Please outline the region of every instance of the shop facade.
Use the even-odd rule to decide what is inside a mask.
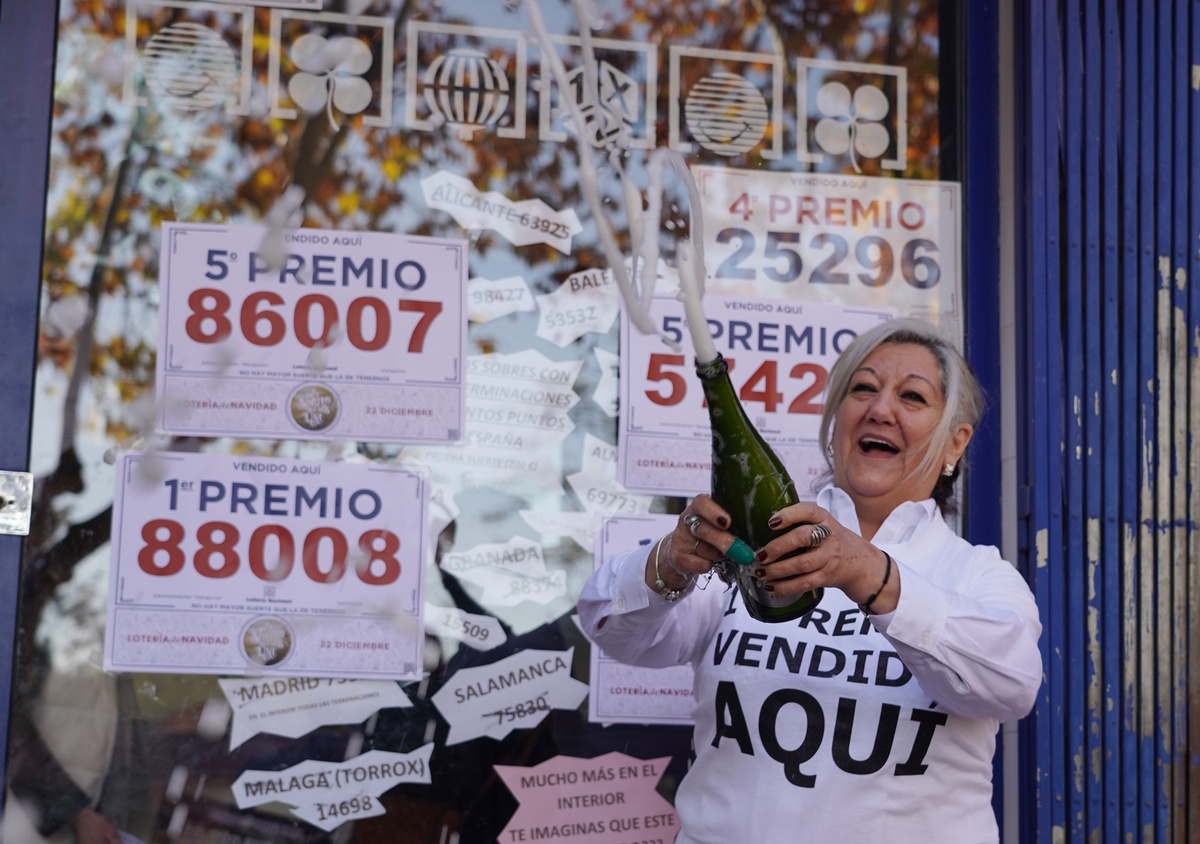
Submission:
[[[627,799],[670,828],[672,794],[691,753],[684,676],[630,674],[593,651],[572,617],[575,598],[603,550],[660,534],[705,480],[703,431],[677,289],[681,240],[704,246],[709,330],[743,359],[741,393],[807,490],[823,473],[813,427],[824,375],[845,337],[898,313],[928,317],[959,338],[989,397],[988,421],[975,438],[958,520],[970,540],[998,545],[1031,583],[1043,612],[1046,682],[1033,715],[1002,730],[995,801],[1004,841],[1191,841],[1200,825],[1197,632],[1200,318],[1200,193],[1193,150],[1200,135],[1200,10],[1194,2],[1123,4],[816,2],[595,3],[581,17],[572,4],[322,0],[3,1],[0,11],[4,136],[0,390],[12,409],[0,452],[10,526],[0,531],[0,616],[13,643],[1,671],[12,787],[41,795],[44,818],[6,814],[6,841],[30,840],[38,821],[69,823],[84,801],[143,841],[486,842],[511,840],[551,803],[545,783],[627,772]],[[654,274],[627,266],[647,231],[659,249]]]

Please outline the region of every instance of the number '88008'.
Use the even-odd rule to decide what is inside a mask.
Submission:
[[[221,579],[234,576],[245,561],[251,573],[259,579],[270,582],[282,580],[291,574],[298,549],[302,568],[309,579],[318,583],[334,583],[340,581],[348,568],[352,568],[363,583],[373,586],[389,585],[399,579],[402,567],[397,555],[402,542],[394,532],[380,529],[367,530],[359,536],[358,547],[363,556],[356,564],[346,565],[352,560],[347,537],[337,527],[316,527],[306,533],[297,549],[296,539],[286,526],[275,524],[263,524],[256,527],[244,544],[238,527],[228,522],[212,521],[201,525],[194,531],[198,546],[191,556],[192,567],[203,577]],[[183,548],[188,530],[178,521],[160,518],[147,521],[141,528],[142,547],[137,554],[138,567],[149,576],[167,577],[181,573],[188,561],[188,554]]]

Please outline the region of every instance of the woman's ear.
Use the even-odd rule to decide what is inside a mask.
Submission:
[[[973,435],[974,429],[972,425],[964,422],[959,425],[952,434],[951,439],[944,456],[944,463],[957,464],[965,451]]]

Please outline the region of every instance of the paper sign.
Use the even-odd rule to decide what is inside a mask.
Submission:
[[[567,476],[567,481],[588,511],[594,513],[624,513],[635,514],[648,512],[653,501],[651,496],[632,494],[615,480],[618,451],[616,446],[609,445],[590,434],[585,434],[583,461],[580,471]]]
[[[126,453],[118,455],[113,513],[113,547],[104,670],[390,679],[420,679],[423,637],[420,614],[423,603],[427,493],[424,475],[397,466],[170,452]]]
[[[694,671],[690,664],[651,669],[627,665],[604,654],[600,646],[594,643],[590,650],[589,721],[596,723],[652,723],[687,726],[692,725]],[[597,535],[593,560],[596,568],[611,556],[641,545],[649,545],[672,530],[677,521],[677,516],[656,514],[640,516],[617,515],[606,519]],[[702,586],[712,589],[725,589],[719,580],[711,580]]]
[[[729,365],[731,380],[752,423],[788,467],[806,470],[824,460],[816,449],[828,371],[840,353],[858,334],[890,318],[889,312],[778,300],[738,299],[707,295],[702,302],[715,347]],[[655,326],[682,347],[675,353],[658,338],[627,329],[624,317],[621,335],[622,372],[618,478],[630,492],[689,496],[710,490],[711,434],[702,388],[694,367],[695,354],[681,303],[675,297],[654,298],[650,311]],[[794,477],[798,491],[808,487],[803,477]]]
[[[532,294],[525,280],[518,275],[493,281],[479,276],[468,281],[467,294],[468,317],[471,322],[482,323],[520,312],[537,310]]]
[[[431,697],[442,716],[451,725],[446,745],[461,743],[484,736],[500,740],[516,729],[529,729],[540,723],[552,709],[575,709],[587,696],[587,686],[570,676],[574,647],[565,651],[524,650],[489,665],[460,669]]]
[[[554,292],[536,297],[540,315],[537,331],[538,336],[560,347],[566,347],[587,333],[607,333],[611,328],[620,310],[620,294],[611,274],[600,270],[589,270],[570,275]]]
[[[482,544],[466,550],[444,554],[439,567],[464,581],[484,589],[480,602],[488,607],[512,607],[526,601],[545,605],[566,595],[566,573],[563,569],[551,570],[547,568],[541,542],[520,537],[501,544]]]
[[[436,606],[426,603],[425,622],[427,633],[441,635],[464,642],[477,650],[484,651],[490,650],[503,643],[508,639],[498,619],[491,616],[466,612],[457,608]]]
[[[411,701],[395,681],[384,681],[307,678],[263,678],[243,679],[221,678],[217,681],[234,711],[229,745],[232,750],[259,733],[270,733],[296,739],[322,726],[361,723],[380,709],[392,707],[412,707]]]
[[[595,516],[588,512],[550,512],[542,510],[520,510],[520,514],[523,520],[542,535],[559,535],[568,537],[585,549],[591,549],[596,531]]]
[[[162,226],[160,340],[157,362],[158,428],[179,435],[355,440],[377,442],[457,442],[462,438],[464,403],[466,241],[410,237],[386,233],[301,229],[278,232],[264,226],[235,226],[168,222]]]
[[[570,254],[573,236],[582,232],[582,226],[575,210],[556,211],[540,199],[514,201],[496,192],[480,192],[469,180],[445,171],[441,171],[422,180],[421,185],[427,205],[431,208],[448,212],[459,225],[468,230],[493,229],[518,247],[542,242],[565,254]]]
[[[943,319],[957,315],[961,275],[961,187],[959,183],[838,174],[788,173],[695,165],[693,169],[703,202],[708,292],[739,297],[769,296],[801,301],[890,310],[900,313]]]
[[[592,399],[607,416],[616,418],[619,408],[620,357],[615,354],[596,347],[593,352],[600,369],[600,376],[593,390]]]
[[[517,811],[501,833],[499,841],[503,843],[541,841],[551,844],[574,844],[585,841],[589,844],[671,844],[680,829],[674,807],[655,789],[669,762],[669,757],[643,761],[616,751],[591,759],[558,756],[533,767],[495,766],[496,772],[519,802]]]
[[[468,363],[467,448],[414,447],[405,449],[405,458],[418,461],[436,475],[454,478],[460,486],[493,485],[502,482],[535,490],[561,493],[561,443],[576,427],[569,414],[580,399],[572,387],[582,368],[583,360],[555,362],[533,349],[510,355],[491,354],[470,356]]]
[[[377,797],[401,783],[430,783],[429,759],[434,747],[431,742],[407,754],[373,750],[340,763],[308,760],[280,771],[246,770],[233,782],[232,789],[238,809],[246,809],[274,802],[288,804],[292,814],[325,831],[329,831],[350,820],[381,815],[386,812]]]

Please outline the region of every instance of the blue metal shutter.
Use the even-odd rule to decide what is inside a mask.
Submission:
[[[1020,279],[1022,344],[1023,485],[1028,495],[1026,554],[1045,627],[1042,643],[1047,681],[1025,734],[1032,763],[1023,780],[1029,820],[1023,840],[1042,842],[1189,842],[1200,840],[1200,544],[1195,487],[1200,478],[1200,287],[1200,3],[1190,0],[1132,2],[1073,0],[1051,3],[1034,0],[1019,19],[1017,66],[1023,68],[1023,138]]]

